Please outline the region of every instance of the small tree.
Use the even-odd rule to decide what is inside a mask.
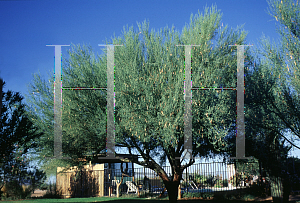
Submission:
[[[20,184],[22,184],[27,177],[30,177],[30,174],[27,169],[28,167],[28,161],[25,156],[29,149],[36,146],[32,140],[40,136],[41,134],[37,132],[37,128],[33,124],[26,115],[25,106],[22,102],[23,98],[19,93],[13,93],[10,91],[5,92],[1,91],[2,95],[2,108],[0,120],[0,157],[1,189],[6,183],[13,182]],[[5,81],[0,80],[2,88],[5,84]],[[42,179],[36,179],[40,181]],[[16,187],[12,187],[13,190]]]

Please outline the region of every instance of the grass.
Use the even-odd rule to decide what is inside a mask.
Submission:
[[[164,198],[161,200],[150,200],[146,198],[142,198],[124,197],[119,197],[121,198],[113,197],[91,197],[87,198],[78,198],[58,199],[34,199],[18,200],[0,201],[2,203],[22,203],[26,202],[43,203],[65,202],[104,202],[102,203],[109,202],[116,202],[116,201],[124,203],[132,203],[134,200],[134,202],[145,201],[145,203],[150,203],[154,202],[157,203],[161,202],[165,203],[168,202],[168,198]]]
[[[63,202],[67,202],[65,203],[72,202],[91,202],[89,203],[95,202],[110,203],[114,202],[123,203],[137,203],[143,201],[141,202],[148,203],[168,203],[168,198],[164,198],[159,200],[153,199],[142,198],[124,197],[117,198],[115,197],[92,197],[88,198],[79,198],[59,199],[34,199],[20,200],[0,201],[2,203],[22,203],[26,202],[41,203],[46,203]],[[178,203],[200,203],[198,202],[215,203],[219,202],[221,201],[216,200],[217,201],[211,200],[203,200],[196,199],[192,200],[178,200]],[[228,200],[226,201],[222,201],[221,202],[240,203],[245,203],[245,201],[232,200]],[[270,201],[264,201],[262,202],[270,203]],[[296,203],[300,203],[298,200]]]
[[[258,192],[257,186],[252,188],[235,190],[236,191],[224,191],[214,192],[213,194],[207,193],[198,193],[200,194],[192,193],[187,193],[186,195],[182,195],[182,197],[191,198],[189,199],[178,200],[178,203],[197,203],[195,202],[210,203],[224,202],[231,203],[245,203],[252,200],[253,201],[255,197],[260,196],[265,196],[260,192]],[[133,196],[125,196],[119,198],[115,197],[100,197],[78,198],[59,199],[53,194],[48,194],[41,198],[35,198],[20,200],[10,200],[0,201],[0,203],[10,202],[17,203],[23,203],[30,202],[37,203],[70,202],[95,202],[110,203],[114,202],[123,203],[137,203],[141,202],[148,203],[168,203],[168,197],[163,198],[159,199],[140,198]],[[269,203],[272,201],[263,201],[259,203]],[[300,203],[300,201],[291,201],[291,203]],[[201,197],[204,199],[192,199],[197,197]],[[204,200],[207,198],[208,200]]]

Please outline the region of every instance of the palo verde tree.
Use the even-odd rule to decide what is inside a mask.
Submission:
[[[184,77],[184,48],[175,46],[181,44],[192,44],[201,45],[192,48],[192,57],[193,87],[200,87],[232,87],[236,85],[236,48],[228,46],[234,44],[243,44],[246,36],[245,32],[229,30],[220,26],[221,15],[213,6],[210,10],[206,9],[204,15],[200,14],[191,19],[190,25],[185,27],[181,36],[174,30],[170,30],[166,28],[158,33],[149,32],[148,24],[139,25],[139,33],[131,29],[124,33],[124,38],[116,38],[112,39],[112,44],[124,44],[124,46],[115,49],[116,100],[116,142],[119,146],[126,147],[131,155],[136,151],[144,161],[128,160],[152,169],[162,178],[168,192],[170,202],[176,202],[179,184],[184,170],[194,163],[195,159],[187,160],[175,159],[184,155],[184,99],[183,95],[184,89],[183,85]],[[193,117],[193,156],[205,156],[212,152],[217,153],[224,151],[226,144],[223,138],[227,135],[235,120],[236,110],[235,92],[201,90],[193,92],[192,113]],[[155,157],[162,158],[166,157],[172,168],[172,178],[168,177],[161,165],[154,160]]]
[[[124,31],[122,37],[114,38],[106,44],[123,44],[124,46],[115,48],[114,54],[115,72],[115,127],[115,138],[116,146],[126,148],[131,155],[139,154],[142,160],[130,159],[120,159],[125,162],[131,161],[154,170],[162,179],[168,192],[170,202],[177,202],[178,188],[184,170],[195,162],[195,159],[185,160],[175,159],[184,155],[184,94],[185,48],[175,46],[192,44],[201,46],[192,46],[192,73],[193,87],[236,87],[237,58],[236,47],[230,46],[235,44],[240,45],[245,44],[246,33],[239,27],[235,30],[221,26],[221,13],[214,7],[206,8],[204,14],[192,15],[189,25],[185,26],[181,35],[176,31],[167,27],[157,33],[153,30],[149,31],[149,24],[145,21],[136,32],[132,27]],[[87,158],[87,154],[94,155],[105,149],[106,127],[106,91],[75,91],[63,91],[63,154],[72,158],[71,160],[49,160],[44,163],[44,168],[60,164],[70,166],[80,164],[80,158]],[[201,157],[224,152],[227,143],[224,139],[230,130],[234,130],[234,125],[236,118],[236,91],[193,90],[192,115],[193,157]],[[77,45],[69,53],[70,58],[65,58],[63,66],[63,87],[107,87],[106,78],[107,61],[106,54],[96,59],[89,49]],[[36,76],[34,81],[31,85],[29,98],[31,106],[30,114],[37,126],[44,130],[45,136],[40,138],[37,150],[40,158],[47,156],[53,156],[53,79],[47,82]],[[172,178],[168,177],[161,165],[155,158],[162,160],[166,158],[172,167]]]

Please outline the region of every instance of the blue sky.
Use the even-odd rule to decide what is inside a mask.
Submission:
[[[137,22],[142,22],[149,19],[151,29],[157,30],[166,26],[171,27],[173,24],[177,30],[181,32],[185,24],[189,23],[191,14],[197,14],[199,9],[202,13],[205,6],[217,5],[223,14],[222,23],[227,24],[231,27],[235,28],[239,25],[245,24],[244,29],[248,31],[247,44],[251,44],[258,45],[258,39],[264,34],[272,39],[278,39],[278,35],[276,31],[275,21],[271,16],[267,14],[268,5],[265,0],[146,0],[141,0],[137,1],[129,0],[99,0],[81,1],[77,0],[51,1],[0,1],[0,31],[0,75],[6,83],[4,91],[10,90],[19,92],[23,95],[28,94],[26,85],[32,81],[32,74],[39,71],[44,78],[48,77],[47,73],[53,74],[54,68],[54,48],[45,46],[51,44],[87,44],[92,46],[95,52],[102,53],[98,44],[104,44],[106,39],[110,39],[113,35],[120,36],[125,25],[132,26],[137,29]],[[61,48],[64,56],[68,48]],[[300,153],[295,150],[293,154],[300,157]]]

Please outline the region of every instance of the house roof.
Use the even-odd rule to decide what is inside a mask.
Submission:
[[[95,163],[121,163],[122,161],[121,162],[120,158],[125,159],[132,159],[132,158],[137,161],[138,159],[138,155],[132,155],[132,156],[129,154],[116,154],[114,159],[114,157],[110,158],[111,157],[106,157],[106,154],[97,154],[96,156],[94,155],[92,159],[92,162]],[[86,158],[82,158],[84,159],[81,159],[81,161],[87,161]],[[88,156],[90,156],[89,154]]]

